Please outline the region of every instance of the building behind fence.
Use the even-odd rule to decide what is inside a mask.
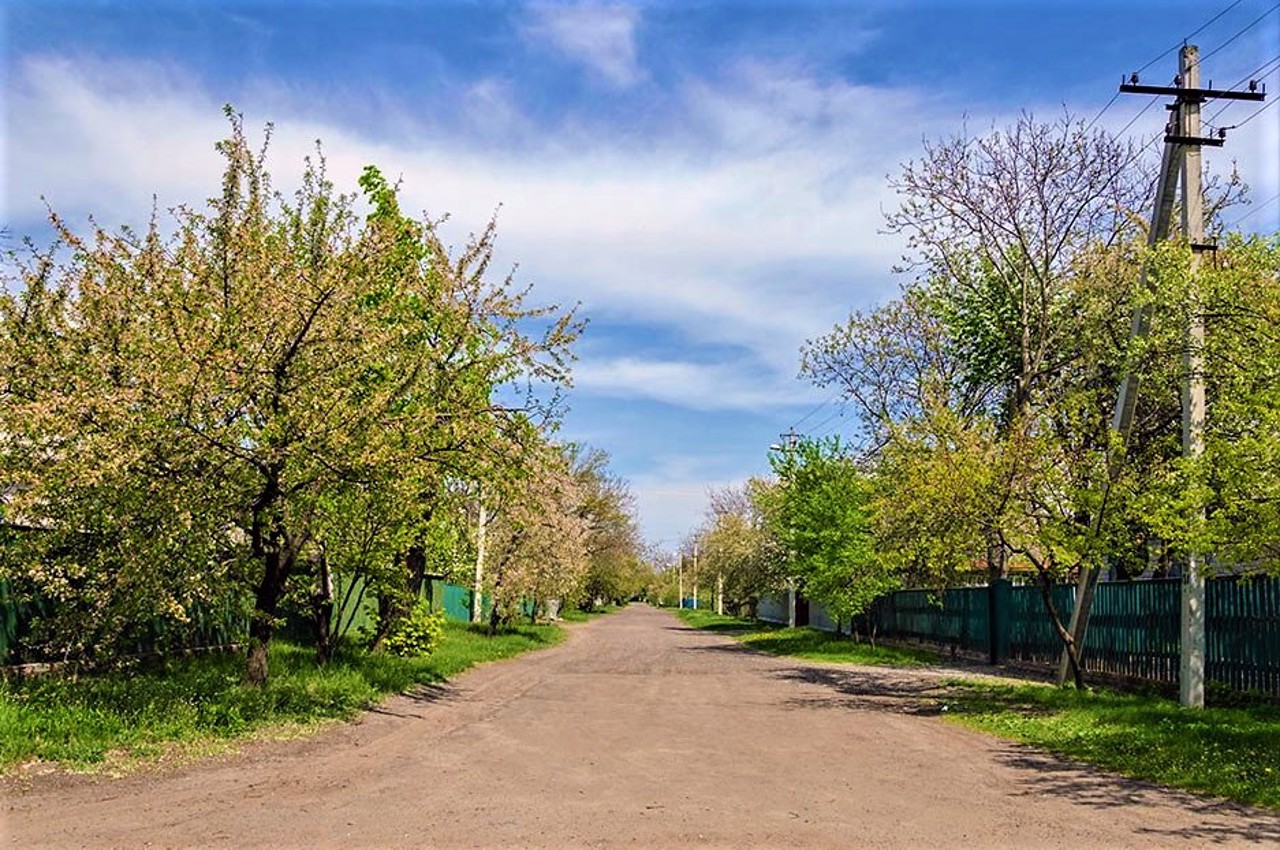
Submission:
[[[921,590],[901,590],[878,599],[860,627],[887,638],[914,639],[986,654],[994,659],[1051,664],[1057,661],[1062,648],[1045,608],[1039,586],[1015,586],[1004,580],[988,586],[950,589],[940,592]],[[1098,583],[1084,642],[1085,666],[1091,672],[1174,685],[1179,677],[1181,585],[1179,578],[1123,582]],[[1238,691],[1256,691],[1280,698],[1280,579],[1264,577],[1222,577],[1208,580],[1206,596],[1207,680]],[[1075,602],[1075,585],[1054,586],[1053,599],[1064,621],[1068,621]],[[760,602],[761,619],[786,622],[786,597]],[[816,603],[810,603],[810,624],[831,630],[831,621]]]

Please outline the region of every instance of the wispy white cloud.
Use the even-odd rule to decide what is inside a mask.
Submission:
[[[612,85],[624,87],[632,85],[644,78],[637,57],[636,30],[641,20],[638,8],[620,3],[577,2],[573,3],[536,2],[529,5],[522,32],[528,40],[549,45],[567,58],[584,66]]]
[[[826,329],[852,305],[881,297],[892,289],[887,270],[899,247],[878,234],[882,206],[892,202],[881,177],[908,148],[871,142],[865,121],[850,119],[875,98],[888,110],[903,100],[898,95],[816,82],[790,71],[767,75],[756,69],[736,74],[719,85],[694,81],[681,91],[681,112],[641,153],[630,140],[582,131],[571,139],[548,131],[548,142],[515,149],[475,148],[465,138],[440,135],[407,141],[372,139],[337,121],[295,116],[292,94],[274,100],[271,85],[258,85],[256,102],[242,104],[249,121],[275,119],[272,160],[278,180],[288,180],[319,137],[338,185],[351,186],[363,165],[373,162],[402,179],[408,208],[450,214],[460,227],[477,228],[500,203],[501,264],[521,263],[521,275],[548,297],[583,302],[588,313],[606,318],[676,328],[690,344],[711,343],[740,349],[743,355],[719,367],[714,383],[744,388],[790,384],[800,341]],[[49,56],[21,62],[10,86],[11,178],[7,187],[7,221],[28,221],[43,214],[40,194],[67,215],[93,211],[103,223],[142,221],[156,193],[161,207],[203,199],[216,184],[219,165],[212,143],[227,131],[217,99],[199,85],[162,69],[89,64]],[[502,110],[513,124],[524,122],[500,81],[479,81],[472,94],[482,109]],[[630,381],[637,366],[618,362],[591,364],[582,386],[613,393],[635,389],[608,385],[609,376]],[[640,384],[673,404],[693,398],[659,391],[660,381]],[[777,112],[779,97],[791,103],[790,112]],[[768,393],[779,405],[786,394]]]
[[[630,478],[631,489],[652,542],[670,553],[681,544],[683,536],[701,524],[710,491],[739,483],[741,477],[725,467],[712,455],[671,454],[655,458],[651,470]]]
[[[514,264],[542,297],[583,302],[587,314],[682,341],[668,350],[631,351],[626,338],[589,337],[577,370],[577,392],[616,399],[647,399],[698,411],[748,411],[781,417],[812,390],[794,380],[800,342],[824,331],[850,310],[892,295],[895,283],[888,271],[904,246],[880,233],[882,210],[897,203],[883,178],[919,152],[919,139],[959,130],[961,105],[910,90],[862,85],[816,73],[801,64],[744,60],[701,76],[691,74],[663,96],[663,113],[645,133],[610,126],[583,113],[540,124],[509,80],[484,78],[456,87],[451,109],[437,110],[458,124],[422,126],[392,92],[377,112],[408,114],[394,134],[372,135],[356,122],[342,120],[333,106],[334,93],[269,78],[249,80],[240,104],[250,128],[274,119],[272,169],[286,189],[319,138],[338,186],[351,187],[364,164],[375,163],[403,181],[406,208],[453,216],[448,235],[459,243],[501,204],[499,267]],[[72,220],[92,211],[103,224],[145,222],[155,194],[161,207],[199,201],[216,191],[220,164],[212,144],[227,131],[219,110],[226,96],[178,67],[48,56],[15,59],[7,65],[4,204],[0,222],[22,228],[44,216],[41,194]],[[616,86],[643,78],[636,50],[637,19],[625,6],[533,7],[529,20],[544,27],[538,37]],[[732,464],[686,465],[660,460],[632,480],[648,530],[669,541],[698,520],[708,483],[729,483],[744,473]],[[1276,190],[1277,109],[1233,133],[1230,150],[1264,199]],[[588,26],[599,9],[612,10],[622,23]],[[975,132],[1006,121],[1000,116],[972,116]],[[486,144],[475,144],[475,127],[493,131]],[[1275,207],[1253,219],[1275,222]],[[1113,110],[1118,125],[1133,113]]]
[[[587,356],[574,370],[575,388],[605,396],[626,399],[651,399],[684,408],[701,411],[720,410],[752,411],[810,401],[812,393],[791,376],[782,377],[767,367],[728,362],[706,364],[689,361],[649,359],[625,356],[597,359]]]

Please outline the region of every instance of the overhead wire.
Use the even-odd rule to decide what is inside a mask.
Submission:
[[[1114,135],[1118,137],[1123,135],[1131,127],[1148,111],[1158,102],[1159,98],[1153,95],[1146,105],[1135,115],[1130,120],[1124,127]]]
[[[1248,211],[1231,222],[1227,227],[1232,228],[1236,227],[1242,222],[1261,210],[1280,199],[1280,191],[1255,206]]]
[[[1259,66],[1239,81],[1232,85],[1228,90],[1233,91],[1249,82],[1260,82],[1280,70],[1280,54],[1271,59]],[[1216,126],[1214,122],[1225,111],[1237,101],[1228,100],[1211,115],[1205,119],[1205,123],[1212,126]],[[1272,64],[1276,67],[1269,68]]]
[[[1186,36],[1181,42],[1171,47],[1139,68],[1134,73],[1139,74],[1177,49],[1182,44],[1202,32],[1241,3],[1244,0],[1235,0]],[[1091,129],[1097,122],[1115,103],[1121,93],[1117,91],[1111,98],[1087,124],[1085,132]]]
[[[1140,74],[1219,20],[1238,6],[1244,0],[1235,0],[1187,35],[1183,40],[1164,51],[1137,69],[1134,73]],[[1221,51],[1266,18],[1280,7],[1279,1],[1240,30],[1197,59],[1196,65]],[[1252,80],[1260,80],[1280,69],[1280,64],[1270,70],[1265,70],[1269,65],[1280,63],[1280,55],[1265,63],[1233,86],[1231,90]],[[810,431],[820,438],[828,435],[839,429],[840,422],[819,433],[820,429],[842,416],[843,412],[838,409],[811,427]],[[1161,130],[1135,151],[1121,167],[1121,171],[1134,161],[1165,135],[1165,131]],[[1114,135],[1121,136],[1136,123],[1154,106],[1158,99],[1154,97]],[[1085,126],[1087,133],[1117,101],[1120,93],[1118,90]],[[791,426],[794,430],[818,413],[821,409],[839,398],[833,397],[819,404]],[[1276,200],[1279,194],[1264,202],[1232,223],[1232,227]],[[1250,114],[1235,127],[1243,126],[1272,105],[1274,101]],[[1210,123],[1227,107],[1223,106],[1205,123]]]
[[[1277,2],[1254,20],[1229,38],[1207,53],[1198,57],[1193,66],[1198,65],[1219,52],[1238,38],[1278,9],[1280,9],[1280,2]]]
[[[1237,129],[1246,125],[1260,114],[1275,105],[1279,101],[1273,100],[1260,107],[1236,124],[1221,128],[1221,130]]]
[[[1203,31],[1237,6],[1243,1],[1241,0],[1236,0],[1219,12],[1194,31],[1190,33],[1179,43],[1168,49],[1136,70],[1134,73],[1139,74],[1176,50],[1184,43],[1191,38]]]
[[[843,415],[843,410],[837,409],[821,421],[813,425],[810,430],[811,432],[815,433],[829,423]]]
[[[820,410],[837,399],[838,395],[826,399],[810,411],[803,417],[792,424],[790,428],[795,429],[816,414]]]

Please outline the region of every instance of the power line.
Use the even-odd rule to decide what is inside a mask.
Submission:
[[[1227,228],[1233,228],[1237,226],[1246,219],[1280,199],[1280,192],[1278,192],[1266,200],[1256,205],[1250,210],[1229,224]]]
[[[1086,134],[1091,129],[1102,116],[1106,113],[1119,97],[1120,93],[1118,90],[1112,97],[1102,108],[1089,122],[1084,131]]]
[[[837,409],[821,421],[811,426],[810,431],[811,433],[815,433],[829,423],[838,418],[842,415],[842,410]]]
[[[1241,0],[1235,0],[1195,30],[1184,37],[1182,44],[1197,35],[1240,4]],[[1116,92],[1112,97],[1089,122],[1084,131],[1088,132],[1107,111],[1112,107],[1119,97],[1120,92]],[[1139,74],[1150,66],[1178,48],[1179,44],[1174,45],[1138,69],[1134,73]]]
[[[1280,69],[1280,55],[1277,56],[1259,66],[1227,90],[1234,90],[1245,83],[1258,82],[1264,80]],[[1228,101],[1213,113],[1213,115],[1206,119],[1206,123],[1213,124],[1218,117],[1229,108],[1233,101]],[[1276,65],[1276,67],[1268,69],[1270,65]]]
[[[1182,44],[1197,35],[1226,14],[1239,5],[1242,0],[1236,0],[1229,5],[1184,38]],[[1135,71],[1135,73],[1139,74],[1151,66],[1179,48],[1182,43],[1178,43],[1168,49]]]
[[[1263,20],[1273,12],[1280,8],[1280,2],[1278,2],[1249,24],[1212,50],[1198,58],[1190,67],[1195,67],[1214,55],[1233,42],[1233,41]]]
[[[803,417],[791,425],[791,428],[794,429],[798,427],[824,407],[836,400],[839,396],[832,396],[819,404]]]
[[[1268,66],[1276,63],[1280,63],[1280,55],[1278,55],[1265,62],[1257,68],[1252,71],[1240,80],[1235,83],[1230,89],[1234,89],[1252,80],[1259,79],[1259,74],[1263,72]],[[1270,71],[1265,72],[1270,74]]]
[[[1280,99],[1267,103],[1253,112],[1237,124],[1221,128],[1221,130],[1237,129],[1244,126],[1260,114],[1275,105]]]
[[[1120,130],[1115,134],[1117,137],[1121,136],[1131,127],[1148,111],[1157,103],[1158,97],[1152,97],[1146,105]],[[1117,95],[1121,92],[1117,91]]]

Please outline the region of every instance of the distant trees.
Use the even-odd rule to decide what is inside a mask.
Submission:
[[[851,622],[853,617],[865,613],[875,599],[900,585],[899,574],[887,560],[878,557],[872,534],[870,510],[873,482],[837,438],[824,441],[800,440],[797,445],[772,452],[771,462],[778,479],[777,486],[767,490],[762,501],[768,526],[782,547],[787,563],[787,574],[809,598],[822,604],[838,621]]]
[[[696,535],[703,573],[717,578],[722,586],[724,599],[729,609],[754,615],[761,595],[782,588],[786,581],[786,562],[781,543],[766,520],[766,502],[777,483],[752,478],[743,485],[712,491],[703,525]]]
[[[330,651],[335,578],[359,579],[380,598],[378,642],[409,614],[426,575],[459,569],[474,551],[466,515],[477,484],[503,496],[504,515],[498,530],[503,591],[572,598],[588,572],[591,541],[620,558],[635,536],[624,501],[592,495],[620,488],[574,470],[574,459],[547,441],[581,323],[573,310],[529,304],[529,291],[488,275],[496,233],[492,222],[456,254],[443,244],[433,223],[403,215],[395,188],[372,166],[359,179],[367,214],[358,214],[355,197],[335,190],[320,155],[306,162],[299,189],[290,198],[273,189],[264,148],[253,149],[237,116],[229,112],[230,134],[217,147],[226,162],[220,190],[204,208],[178,207],[163,227],[157,215],[144,232],[95,230],[85,238],[54,216],[62,248],[16,256],[0,304],[0,479],[5,487],[4,520],[26,531],[4,537],[0,572],[22,596],[49,602],[36,637],[47,653],[68,657],[108,657],[159,621],[178,631],[210,606],[250,603],[246,680],[266,682],[269,646],[286,598],[304,599],[314,616],[320,656]]]

